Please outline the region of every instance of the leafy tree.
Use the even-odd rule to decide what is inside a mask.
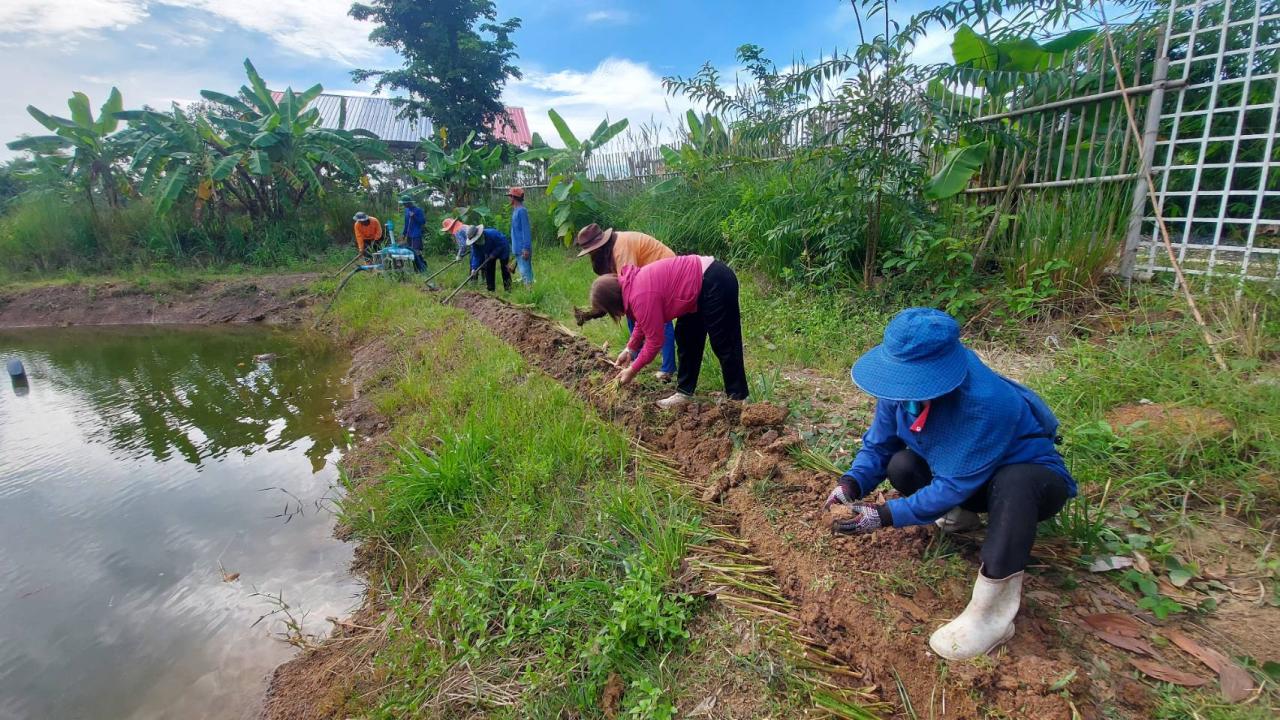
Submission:
[[[308,195],[323,195],[327,187],[340,182],[357,183],[369,162],[388,158],[382,143],[369,132],[322,129],[318,109],[306,107],[323,91],[318,84],[299,94],[287,87],[277,102],[250,61],[244,61],[249,83],[235,96],[204,89],[201,95],[213,105],[204,112],[190,113],[175,104],[170,114],[147,110],[119,112],[116,117],[130,121],[130,171],[142,172],[141,190],[155,200],[157,213],[167,212],[185,193],[195,194],[197,211],[223,191],[253,217],[278,218],[299,206]]]
[[[572,241],[578,230],[577,224],[584,212],[596,213],[599,209],[598,203],[584,181],[587,162],[592,154],[627,128],[628,120],[624,119],[612,124],[605,118],[589,137],[579,140],[572,132],[557,111],[550,109],[548,114],[566,148],[549,148],[538,138],[537,146],[521,154],[519,160],[529,162],[548,162],[547,169],[550,176],[546,194],[550,199],[547,212],[559,236],[567,244]]]
[[[121,147],[115,136],[119,123],[116,113],[123,109],[122,97],[117,89],[113,88],[96,119],[90,107],[90,99],[83,93],[76,91],[68,101],[71,118],[50,115],[33,106],[27,106],[27,112],[54,135],[28,136],[7,144],[11,150],[25,150],[45,160],[45,167],[59,167],[85,194],[92,208],[96,211],[95,193],[99,195],[112,207],[119,206],[129,191],[127,179],[120,171]]]
[[[401,116],[430,118],[441,131],[446,143],[450,134],[461,139],[474,132],[475,141],[484,144],[490,139],[489,126],[506,116],[499,96],[507,79],[522,77],[514,62],[517,56],[511,34],[521,26],[518,17],[498,22],[495,4],[490,0],[374,0],[369,3],[353,3],[349,14],[354,18],[376,22],[379,26],[369,35],[372,42],[395,50],[406,60],[402,68],[395,70],[358,69],[351,74],[357,83],[374,77],[377,89],[390,88],[409,92],[409,98],[403,102]]]
[[[411,169],[410,174],[422,184],[443,194],[445,201],[453,206],[468,206],[473,204],[484,189],[490,186],[490,178],[501,168],[504,157],[504,144],[481,149],[474,146],[473,136],[468,136],[467,140],[450,152],[433,138],[424,139],[420,145],[424,156],[424,170]]]
[[[559,237],[567,244],[572,241],[578,230],[577,223],[586,212],[598,213],[599,204],[580,175],[585,174],[587,162],[592,154],[627,128],[628,120],[624,119],[612,124],[606,119],[601,122],[589,137],[580,140],[573,133],[557,111],[550,109],[548,115],[566,148],[552,148],[544,145],[538,137],[534,147],[520,155],[518,159],[523,162],[548,162],[547,170],[551,176],[545,193],[550,199],[547,211]]]

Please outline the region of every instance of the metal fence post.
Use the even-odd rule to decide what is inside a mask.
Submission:
[[[1120,260],[1119,272],[1128,284],[1132,279],[1138,245],[1141,239],[1142,223],[1148,197],[1147,175],[1152,170],[1170,60],[1163,39],[1163,33],[1158,33],[1156,46],[1160,48],[1160,55],[1154,67],[1152,81],[1153,89],[1148,101],[1137,177],[1134,181],[1134,191],[1124,248]]]

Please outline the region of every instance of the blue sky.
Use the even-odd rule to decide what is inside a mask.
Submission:
[[[249,56],[272,86],[301,88],[319,82],[332,92],[368,92],[370,87],[353,84],[348,73],[355,67],[394,67],[398,58],[366,41],[370,27],[348,18],[349,0],[0,0],[0,68],[7,82],[9,99],[0,105],[0,141],[43,130],[24,112],[27,104],[65,115],[65,99],[75,90],[86,91],[97,106],[113,84],[121,89],[127,107],[196,100],[202,87],[232,92],[243,83],[241,61]],[[780,65],[852,45],[856,33],[849,4],[835,0],[746,1],[710,0],[653,0],[643,3],[614,0],[498,0],[499,17],[520,17],[524,24],[515,37],[525,78],[508,85],[505,100],[526,107],[533,129],[552,136],[545,110],[554,106],[578,132],[587,131],[605,116],[670,124],[669,113],[686,107],[682,100],[667,97],[659,85],[662,75],[694,73],[706,60],[732,75],[735,47],[748,42],[762,45]],[[928,37],[922,55],[946,54],[947,36]],[[925,3],[899,3],[896,11],[904,17]]]

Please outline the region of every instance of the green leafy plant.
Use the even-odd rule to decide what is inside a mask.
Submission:
[[[9,150],[28,151],[43,161],[45,169],[63,173],[82,190],[91,208],[97,210],[96,197],[102,197],[110,208],[120,206],[130,190],[127,178],[119,166],[125,150],[116,135],[119,125],[118,113],[123,109],[123,100],[119,90],[113,87],[97,116],[93,116],[88,95],[76,91],[67,102],[71,117],[67,118],[48,114],[31,105],[27,106],[28,112],[37,122],[55,134],[27,137],[7,143]]]
[[[319,109],[307,107],[323,90],[318,83],[300,94],[287,87],[277,100],[248,58],[243,63],[249,82],[236,96],[210,90],[200,92],[216,108],[210,112],[191,114],[175,104],[170,114],[147,110],[115,112],[117,118],[129,121],[130,170],[142,173],[142,190],[152,197],[158,214],[166,213],[185,193],[196,196],[197,212],[205,203],[233,201],[254,218],[279,218],[299,206],[306,197],[323,195],[329,187],[344,181],[354,188],[365,175],[370,162],[388,158],[384,145],[371,133],[361,130],[351,131],[321,128]]]
[[[564,148],[553,148],[548,146],[534,147],[520,155],[518,159],[523,162],[546,162],[550,178],[546,192],[549,201],[547,211],[559,237],[567,245],[572,241],[578,230],[578,224],[586,213],[598,213],[599,204],[585,182],[586,163],[592,154],[626,129],[629,120],[624,119],[611,124],[607,119],[603,120],[587,138],[579,140],[573,133],[558,112],[551,108],[547,113],[565,146]]]
[[[630,688],[626,696],[626,717],[641,720],[673,720],[676,716],[675,706],[665,696],[661,687],[657,685],[648,677],[641,677],[631,683]]]
[[[505,154],[503,145],[494,145],[490,147],[476,147],[475,134],[471,133],[454,149],[448,151],[444,139],[426,138],[419,144],[424,156],[423,169],[410,168],[409,173],[423,185],[414,191],[420,194],[425,190],[435,190],[442,194],[447,205],[454,207],[467,207],[478,211],[477,202],[483,192],[492,185],[492,177],[502,166]]]

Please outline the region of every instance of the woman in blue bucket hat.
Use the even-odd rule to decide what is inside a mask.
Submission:
[[[851,509],[851,518],[833,522],[833,530],[845,534],[866,534],[881,528],[935,523],[946,533],[979,527],[978,512],[988,513],[988,529],[980,554],[982,562],[969,604],[960,615],[931,634],[930,647],[949,661],[981,656],[1012,637],[1020,603],[1024,569],[1029,560],[1037,523],[1056,515],[1077,488],[1055,446],[1058,422],[1043,400],[1031,390],[994,372],[959,341],[959,324],[947,314],[931,308],[910,308],[899,313],[885,328],[884,341],[857,360],[850,371],[854,384],[877,399],[876,412],[852,465],[828,496],[824,509],[839,501]],[[901,496],[878,505],[857,501],[875,489],[886,477]]]

